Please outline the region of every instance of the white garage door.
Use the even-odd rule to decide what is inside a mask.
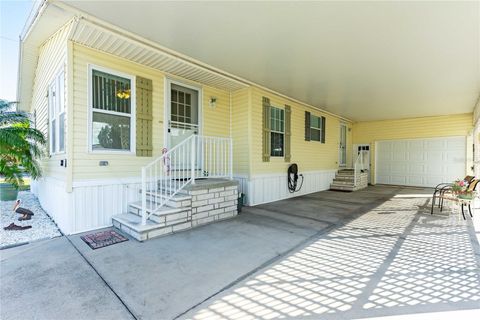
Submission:
[[[385,184],[431,187],[439,183],[452,181],[465,176],[466,168],[466,137],[450,137],[445,138],[403,140],[379,141],[376,145],[376,183]]]

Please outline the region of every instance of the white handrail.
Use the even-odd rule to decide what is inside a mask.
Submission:
[[[142,179],[141,202],[141,221],[144,226],[149,217],[163,207],[177,194],[189,184],[194,184],[196,179],[201,178],[233,178],[233,144],[231,138],[213,137],[192,135],[145,166],[141,170]],[[150,201],[146,201],[148,197]]]
[[[359,170],[363,170],[365,169],[364,164],[364,153],[366,153],[366,151],[364,150],[360,150],[354,163],[354,186],[357,186],[357,180],[358,168],[359,164],[361,165],[361,169]]]

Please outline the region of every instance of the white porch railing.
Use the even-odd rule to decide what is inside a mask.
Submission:
[[[363,170],[365,170],[365,155],[367,154],[365,150],[360,150],[354,163],[354,186],[357,186],[357,182],[358,174],[359,173]]]
[[[231,138],[212,137],[204,136],[192,135],[178,144],[172,149],[165,152],[159,157],[141,169],[142,181],[141,191],[142,213],[142,224],[145,225],[147,220],[151,215],[159,210],[170,200],[190,183],[194,184],[196,179],[201,178],[226,178],[233,179],[233,147]],[[150,196],[150,201],[146,201],[148,196]]]

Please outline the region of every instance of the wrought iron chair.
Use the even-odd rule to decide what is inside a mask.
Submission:
[[[438,203],[438,207],[441,208],[441,212],[442,211],[443,205],[443,200],[442,196],[446,193],[450,191],[453,184],[454,183],[439,183],[435,188],[432,199],[431,212],[432,216],[433,214],[433,210],[435,205],[436,199],[439,199]],[[463,180],[467,182],[469,184],[473,181],[475,177],[467,175]]]
[[[443,209],[443,205],[444,201],[445,200],[456,202],[461,204],[461,209],[462,215],[465,221],[465,218],[466,220],[464,207],[467,205],[470,216],[473,217],[471,207],[471,201],[474,199],[468,199],[462,198],[454,194],[450,191],[444,191],[441,195],[436,197],[441,199],[440,204],[440,211],[444,210]],[[476,188],[480,181],[479,179],[472,179],[467,187],[467,191],[473,193],[476,191]],[[433,215],[433,210],[432,213]]]

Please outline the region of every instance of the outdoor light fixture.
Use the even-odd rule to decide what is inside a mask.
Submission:
[[[212,96],[211,98],[210,96],[210,100],[209,103],[210,107],[215,108],[216,106],[217,101],[217,97]]]

